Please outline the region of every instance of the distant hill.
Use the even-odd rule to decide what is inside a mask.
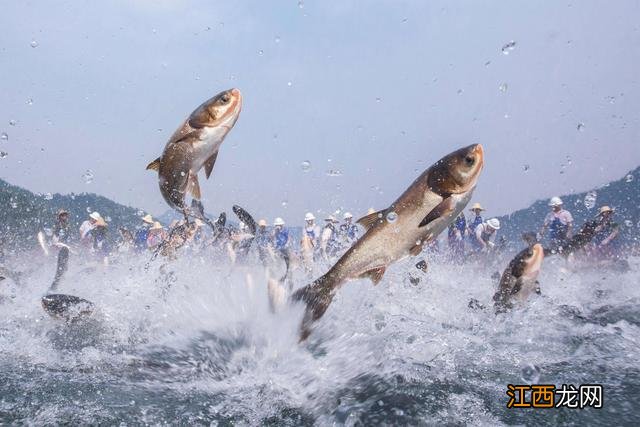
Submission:
[[[568,195],[561,195],[565,208],[571,212],[574,218],[576,230],[586,221],[596,216],[600,207],[607,204],[616,210],[614,220],[621,225],[621,239],[626,244],[634,243],[638,244],[640,233],[640,166],[620,179],[590,191]],[[539,231],[545,217],[550,210],[548,206],[548,199],[537,201],[527,208],[516,211],[509,215],[499,217],[501,224],[500,235],[505,236],[510,243],[520,244],[520,235],[526,231]],[[595,203],[590,207],[592,199],[595,194]],[[589,193],[586,203],[585,199]]]
[[[38,231],[53,227],[57,210],[63,208],[70,212],[70,222],[72,229],[78,230],[80,223],[87,219],[89,212],[98,211],[109,224],[109,234],[111,239],[116,239],[118,227],[126,227],[132,229],[139,225],[141,212],[134,208],[122,205],[102,196],[88,193],[64,195],[56,194],[38,195],[0,179],[0,239],[6,248],[25,248],[32,247],[36,244],[36,235]]]

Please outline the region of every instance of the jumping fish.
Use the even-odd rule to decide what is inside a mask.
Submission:
[[[345,253],[327,273],[311,284],[295,292],[292,296],[292,301],[305,301],[306,308],[301,327],[301,341],[308,337],[312,323],[320,318],[328,308],[338,288],[346,281],[359,278],[370,278],[374,284],[379,283],[387,267],[397,260],[410,255],[414,256],[420,253],[424,245],[435,239],[464,208],[470,199],[483,166],[483,149],[481,145],[475,144],[456,151],[446,156],[424,171],[396,201],[387,209],[369,214],[358,221],[366,230],[365,234]]]
[[[538,291],[538,284],[537,279],[544,256],[544,250],[541,244],[535,243],[518,253],[510,262],[501,277],[499,287],[493,298],[496,313],[504,312],[512,308],[515,303],[522,303],[533,293]]]
[[[237,121],[242,105],[242,97],[239,89],[231,89],[222,92],[200,105],[183,123],[176,131],[167,143],[161,156],[148,165],[146,169],[158,171],[160,191],[167,203],[173,208],[181,211],[187,217],[188,209],[185,203],[186,194],[190,193],[194,199],[199,201],[201,197],[200,188],[198,180],[198,173],[204,166],[206,178],[210,178],[222,142]]]

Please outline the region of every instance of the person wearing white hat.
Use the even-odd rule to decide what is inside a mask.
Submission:
[[[549,230],[549,237],[551,241],[549,249],[553,251],[561,251],[563,243],[567,240],[572,237],[573,218],[570,212],[563,208],[563,203],[560,197],[555,196],[550,199],[548,204],[551,208],[551,212],[546,216],[542,227],[539,233],[541,239],[545,234],[548,228]]]
[[[344,242],[347,246],[351,246],[357,239],[358,230],[356,225],[352,223],[353,215],[349,212],[345,212],[344,216],[343,214],[344,223],[340,225],[340,234]]]
[[[473,245],[477,252],[485,252],[495,247],[496,232],[500,229],[500,221],[496,218],[492,218],[477,226],[473,235],[474,238]]]
[[[468,226],[468,236],[472,236],[475,231],[475,228],[484,222],[483,217],[482,219],[481,213],[485,210],[480,204],[476,202],[469,210],[475,215],[473,219],[469,221]]]
[[[88,249],[92,247],[93,240],[90,232],[95,228],[96,222],[102,218],[98,212],[95,211],[90,213],[89,218],[82,223],[79,230],[80,234],[80,241],[81,245]]]
[[[310,239],[313,245],[315,249],[319,247],[319,242],[321,231],[320,227],[315,223],[315,217],[312,212],[307,212],[304,219],[305,223],[304,231],[306,236]]]
[[[289,240],[289,233],[288,229],[284,227],[285,223],[281,217],[277,217],[274,221],[274,234],[273,238],[276,251],[283,253],[288,250]]]
[[[148,248],[147,243],[148,234],[150,229],[154,223],[154,219],[150,214],[146,214],[141,218],[142,224],[136,232],[134,240],[134,247],[137,252],[143,252]]]

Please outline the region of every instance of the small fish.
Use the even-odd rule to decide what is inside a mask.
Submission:
[[[222,92],[200,105],[183,123],[168,141],[161,156],[147,166],[147,170],[154,170],[158,172],[160,192],[169,206],[182,212],[187,216],[188,207],[184,204],[187,193],[191,194],[193,198],[199,201],[201,197],[198,175],[199,171],[204,167],[207,180],[211,175],[221,144],[238,119],[242,105],[242,97],[239,89],[231,89]]]
[[[537,279],[544,256],[544,250],[541,244],[535,243],[518,253],[510,262],[501,277],[499,287],[493,298],[496,313],[504,312],[512,308],[515,303],[523,303],[533,292],[539,292],[539,285]]]
[[[306,308],[301,327],[301,341],[308,337],[312,323],[322,317],[329,306],[338,288],[347,281],[359,278],[370,278],[375,285],[380,282],[387,267],[397,260],[410,255],[415,256],[421,252],[423,247],[437,237],[459,214],[469,201],[483,166],[483,149],[481,145],[475,144],[456,151],[446,156],[424,171],[398,199],[388,208],[378,212],[374,212],[360,219],[358,223],[366,228],[366,232],[335,264],[327,273],[311,284],[295,292],[291,300],[306,302]]]

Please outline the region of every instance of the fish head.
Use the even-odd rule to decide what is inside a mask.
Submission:
[[[536,279],[540,271],[541,265],[544,258],[544,250],[540,242],[530,246],[521,253],[521,257],[519,261],[518,272],[514,275],[517,277],[521,277],[532,280]]]
[[[468,192],[474,188],[483,166],[483,147],[479,144],[474,144],[455,151],[444,157],[433,165],[429,174],[428,185],[431,190],[441,195],[460,194]]]
[[[230,129],[236,122],[242,107],[242,97],[241,92],[237,89],[233,88],[219,93],[203,103],[191,114],[188,120],[189,125],[194,129],[200,129],[206,127],[215,127],[222,126]]]

